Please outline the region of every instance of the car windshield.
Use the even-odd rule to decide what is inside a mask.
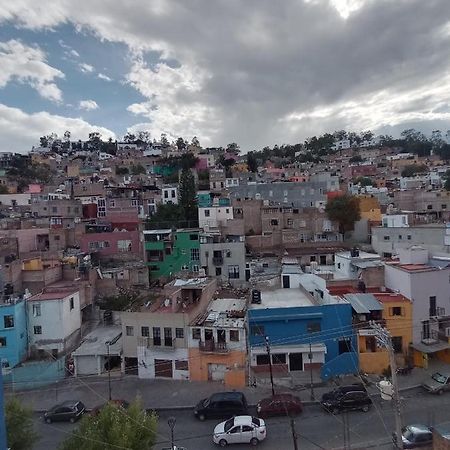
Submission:
[[[224,429],[225,432],[229,431],[233,426],[234,424],[234,418],[232,418],[230,419],[225,422]]]
[[[208,407],[210,403],[210,402],[209,398],[208,398],[204,400],[203,403],[203,407]]]
[[[261,422],[259,418],[253,417],[252,418],[252,423],[256,425],[256,426],[260,426],[261,424]]]
[[[432,375],[432,379],[442,384],[444,384],[446,381],[446,377],[441,374],[437,372]]]
[[[403,435],[405,439],[411,442],[414,442],[414,435],[412,431],[408,428],[406,427],[403,431]]]

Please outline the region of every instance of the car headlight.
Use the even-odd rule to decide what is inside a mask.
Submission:
[[[261,406],[257,406],[257,412],[260,412],[261,410]]]

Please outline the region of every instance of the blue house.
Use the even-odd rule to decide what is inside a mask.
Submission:
[[[7,303],[0,303],[0,355],[2,366],[2,371],[6,374],[12,368],[21,362],[26,358],[27,354],[28,341],[27,334],[26,305],[26,301],[22,298],[10,298]]]
[[[269,358],[266,346],[266,336],[269,340],[274,372],[285,372],[308,371],[312,369],[319,371],[323,380],[338,375],[359,372],[357,341],[352,325],[352,308],[349,303],[336,301],[325,304],[319,302],[307,290],[299,288],[288,289],[275,289],[261,292],[261,304],[251,304],[248,311],[250,366],[253,376],[268,371]]]

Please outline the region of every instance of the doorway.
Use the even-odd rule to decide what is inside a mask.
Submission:
[[[302,353],[290,353],[289,356],[289,370],[292,371],[302,371],[303,369],[303,358]]]
[[[286,288],[290,288],[290,279],[289,275],[283,275],[283,286],[281,287]]]
[[[155,377],[160,377],[171,378],[173,377],[172,364],[172,360],[166,360],[156,359],[154,360],[155,364]]]

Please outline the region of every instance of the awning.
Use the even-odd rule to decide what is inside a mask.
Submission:
[[[431,344],[417,343],[412,345],[413,348],[423,353],[430,354],[450,348],[450,344],[447,342],[442,341],[438,341],[437,343]]]
[[[377,300],[373,294],[367,294],[359,293],[357,294],[347,294],[343,296],[351,305],[354,311],[358,314],[368,314],[373,311],[383,311],[383,305]]]

